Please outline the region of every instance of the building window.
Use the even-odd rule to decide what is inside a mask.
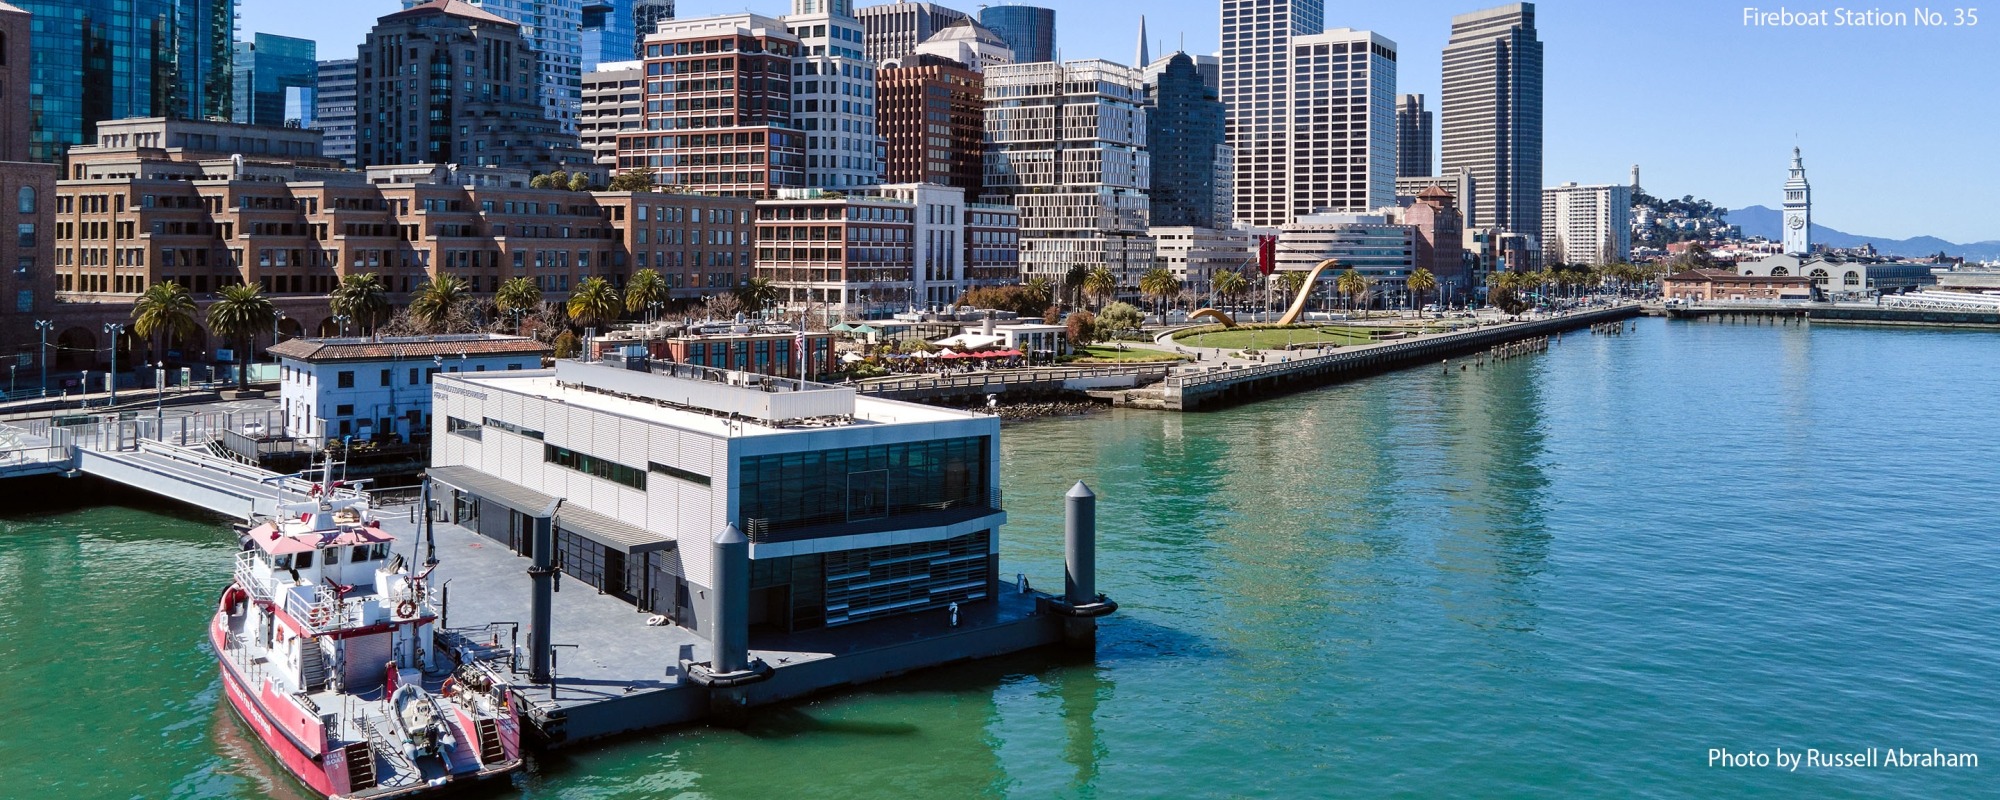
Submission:
[[[18,212],[23,215],[36,214],[37,201],[35,189],[30,186],[21,186],[17,193],[18,203]]]
[[[642,491],[646,489],[647,473],[643,470],[545,443],[545,462],[561,466]]]
[[[392,386],[392,370],[385,368],[380,371],[380,384],[383,388]]]
[[[337,388],[354,388],[355,384],[355,373],[352,371],[341,371],[337,373]]]
[[[655,462],[649,462],[649,471],[686,481],[702,486],[711,486],[711,480],[709,476]]]
[[[539,440],[543,439],[543,434],[540,430],[527,429],[514,424],[492,418],[486,417],[483,421],[484,426],[498,429],[529,438]]]
[[[343,417],[351,417],[354,413],[354,406],[351,404],[342,404],[336,406],[336,416]]]
[[[876,519],[988,504],[988,440],[984,437],[964,437],[943,440],[751,457],[741,460],[741,524],[745,530],[760,529],[771,531]]]
[[[461,419],[447,416],[447,432],[466,437],[475,440],[481,440],[483,436],[483,427],[477,423]]]

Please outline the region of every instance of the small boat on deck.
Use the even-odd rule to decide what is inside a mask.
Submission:
[[[302,783],[323,797],[379,800],[420,796],[508,774],[521,768],[519,722],[506,686],[495,676],[470,665],[454,671],[433,640],[438,615],[426,582],[430,571],[415,571],[372,515],[365,495],[334,489],[329,465],[321,482],[300,502],[281,503],[279,517],[249,527],[236,560],[234,578],[221,597],[210,630],[228,700],[266,748]]]

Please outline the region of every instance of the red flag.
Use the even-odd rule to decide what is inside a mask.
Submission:
[[[1278,238],[1274,236],[1259,236],[1259,245],[1258,263],[1260,275],[1267,276],[1272,274],[1275,268],[1275,248]]]

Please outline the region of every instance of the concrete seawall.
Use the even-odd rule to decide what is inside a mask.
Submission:
[[[1515,341],[1545,336],[1638,316],[1641,308],[1634,304],[1535,321],[1352,349],[1327,355],[1201,374],[1168,377],[1161,386],[1161,408],[1174,411],[1190,411],[1264,398],[1274,394],[1311,388],[1402,367],[1431,363]]]

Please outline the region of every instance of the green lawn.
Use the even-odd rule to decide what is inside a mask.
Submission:
[[[1159,362],[1183,360],[1183,356],[1158,350],[1133,347],[1120,352],[1115,346],[1092,345],[1080,348],[1075,361],[1079,363],[1108,362]]]
[[[1300,328],[1244,328],[1201,333],[1176,338],[1176,343],[1183,346],[1224,348],[1238,350],[1280,349],[1288,345],[1323,344],[1341,346],[1370,343],[1372,328],[1304,327]]]

